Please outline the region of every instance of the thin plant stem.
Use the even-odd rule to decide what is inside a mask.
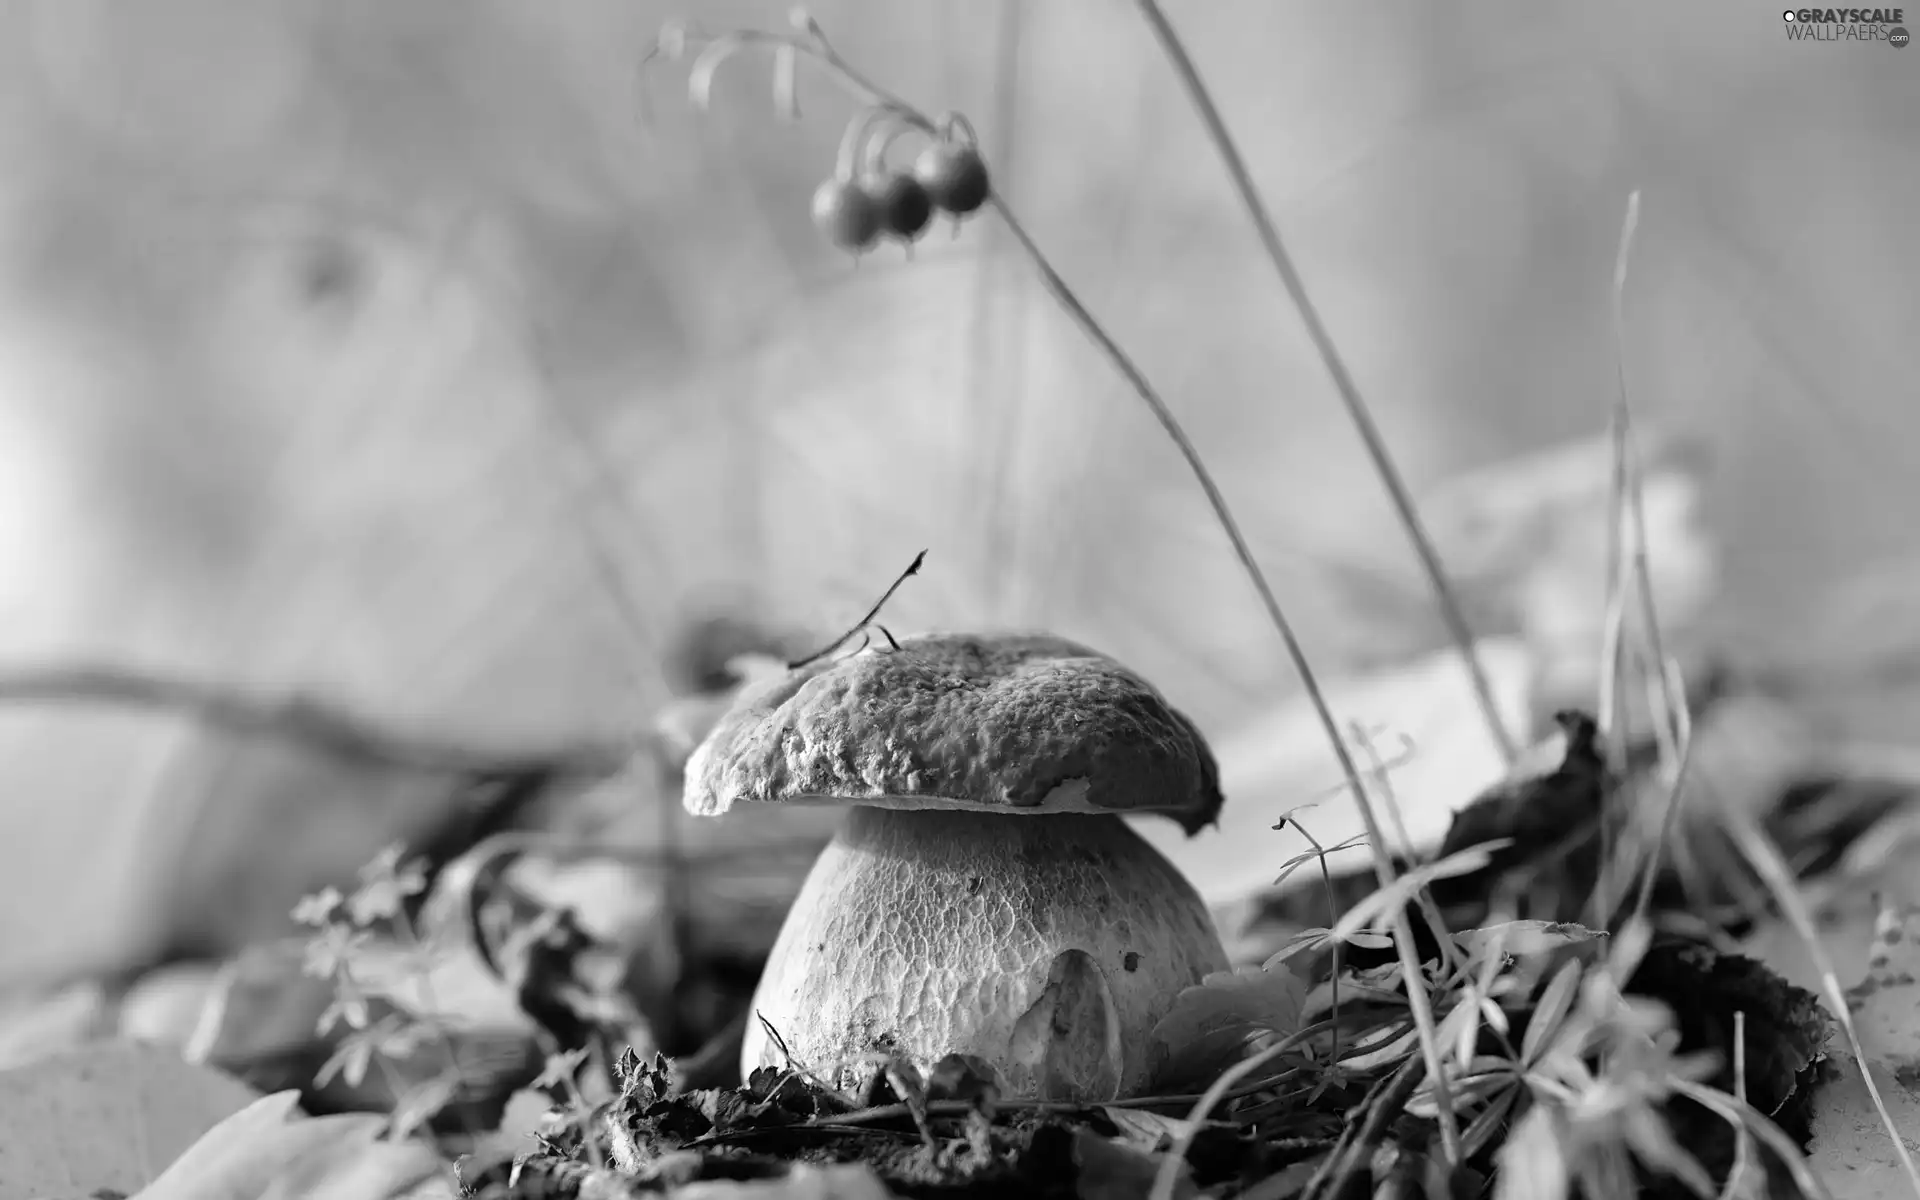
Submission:
[[[1130,356],[1103,327],[1061,277],[1023,225],[997,193],[989,200],[1034,266],[1048,292],[1115,367],[1152,414],[1191,471],[1282,641],[1351,790],[1358,796],[1365,794],[1362,776],[1297,635],[1260,567],[1227,501],[1177,417]],[[1385,845],[1381,830],[1370,823],[1369,835],[1377,845]]]
[[[1632,572],[1645,639],[1657,673],[1663,718],[1657,731],[1667,739],[1661,744],[1671,766],[1672,741],[1678,707],[1652,588],[1640,453],[1633,431],[1626,376],[1624,297],[1632,251],[1638,230],[1642,195],[1637,188],[1629,194],[1618,245],[1611,298],[1617,383],[1612,419],[1615,442],[1615,466],[1616,504],[1623,500],[1634,536]],[[1611,548],[1619,550],[1618,524]]]
[[[1432,587],[1448,630],[1463,656],[1478,703],[1498,748],[1510,765],[1518,758],[1518,747],[1501,714],[1466,616],[1405,482],[1372,415],[1308,293],[1244,159],[1197,68],[1157,0],[1138,0],[1139,8],[1182,83],[1232,181],[1236,193],[1253,224],[1272,267],[1281,280],[1353,423]]]
[[[1411,859],[1415,854],[1415,848],[1399,806],[1389,776],[1389,767],[1381,758],[1362,724],[1356,721],[1351,724],[1354,738],[1369,760],[1371,776],[1379,781],[1384,808],[1398,835],[1400,844]],[[1434,934],[1439,950],[1439,964],[1442,971],[1450,975],[1457,966],[1451,938],[1443,917],[1429,890],[1424,887],[1415,892],[1413,899]]]
[[[1735,1124],[1734,1132],[1736,1140],[1734,1160],[1717,1200],[1737,1200],[1741,1196],[1746,1174],[1751,1167],[1753,1139],[1744,1120]],[[1734,1014],[1732,1052],[1734,1080],[1734,1097],[1742,1105],[1748,1104],[1748,1097],[1745,1010],[1736,1010]]]
[[[1406,904],[1398,905],[1393,913],[1392,936],[1403,973],[1408,1004],[1437,1103],[1436,1121],[1448,1163],[1457,1166],[1461,1161],[1460,1137],[1443,1050],[1437,1041],[1437,1029]],[[1396,876],[1380,839],[1380,822],[1364,789],[1356,785],[1355,796],[1376,848],[1372,857],[1381,888],[1390,887]],[[1434,931],[1443,944],[1449,939],[1443,924]]]
[[[1786,1166],[1801,1194],[1814,1200],[1834,1200],[1833,1193],[1812,1169],[1793,1141],[1769,1118],[1743,1101],[1717,1089],[1691,1080],[1675,1080],[1672,1085],[1675,1092],[1693,1101],[1731,1124],[1747,1130]]]
[[[987,199],[1053,299],[1109,361],[1145,405],[1188,466],[1281,639],[1351,791],[1358,797],[1365,795],[1361,775],[1297,635],[1259,565],[1227,501],[1177,417],[1132,358],[1081,301],[997,190]],[[864,105],[883,110],[904,124],[936,136],[936,124],[908,102],[878,86],[841,57],[816,29],[802,37],[759,31],[743,31],[729,35],[738,45],[790,46],[822,63],[841,87]],[[1379,828],[1370,825],[1369,837],[1384,846]]]
[[[1362,776],[1296,634],[1252,554],[1224,498],[1178,420],[1131,359],[1080,302],[997,194],[990,199],[1041,275],[1046,288],[1105,353],[1146,404],[1190,467],[1276,627],[1358,806],[1375,852],[1372,856],[1380,886],[1389,886],[1394,879],[1382,827],[1367,797]],[[1453,1115],[1428,997],[1420,985],[1420,959],[1414,943],[1410,921],[1403,906],[1395,915],[1393,937],[1407,980],[1409,1000],[1440,1103],[1439,1125],[1442,1141],[1450,1162],[1459,1161],[1459,1131]]]
[[[1331,944],[1329,985],[1330,989],[1330,1018],[1332,1025],[1332,1039],[1327,1061],[1337,1064],[1341,1056],[1341,999],[1339,981],[1342,965],[1342,943],[1334,940]],[[1313,848],[1322,875],[1324,892],[1328,909],[1328,929],[1337,925],[1340,917],[1326,849],[1297,819],[1288,817],[1294,827]]]

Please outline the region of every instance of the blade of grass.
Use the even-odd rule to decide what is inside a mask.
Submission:
[[[1746,1173],[1750,1169],[1752,1154],[1752,1136],[1743,1120],[1735,1125],[1735,1152],[1734,1161],[1717,1200],[1738,1200]],[[1745,1011],[1736,1009],[1734,1016],[1732,1063],[1734,1075],[1734,1097],[1743,1106],[1748,1103]]]
[[[1730,1095],[1712,1087],[1692,1080],[1674,1080],[1672,1085],[1675,1092],[1692,1100],[1730,1123],[1748,1130],[1786,1165],[1802,1195],[1817,1200],[1833,1200],[1833,1195],[1822,1180],[1814,1173],[1794,1142],[1768,1117]]]
[[[1609,494],[1605,595],[1606,604],[1600,652],[1598,718],[1600,733],[1609,746],[1610,765],[1618,769],[1623,763],[1625,733],[1621,728],[1620,677],[1623,670],[1623,632],[1626,610],[1625,539],[1628,526],[1626,514],[1630,459],[1624,347],[1624,294],[1640,210],[1640,193],[1637,189],[1629,194],[1616,254],[1612,285],[1612,320],[1617,389],[1609,420],[1612,470]]]
[[[1395,912],[1392,921],[1392,935],[1405,982],[1409,1008],[1414,1021],[1423,1058],[1438,1105],[1437,1122],[1444,1153],[1449,1166],[1457,1166],[1461,1160],[1460,1137],[1443,1050],[1437,1038],[1437,1028],[1414,940],[1410,918],[1403,903]],[[1373,861],[1383,889],[1394,885],[1394,870],[1379,833],[1381,825],[1364,788],[1356,783],[1355,794],[1374,846]],[[1444,929],[1436,931],[1444,941],[1447,935]]]
[[[1269,1062],[1298,1047],[1309,1035],[1309,1030],[1303,1030],[1242,1060],[1226,1070],[1214,1081],[1193,1106],[1158,1166],[1149,1194],[1149,1200],[1174,1200],[1180,1170],[1195,1138],[1212,1110],[1223,1101],[1239,1082]]]
[[[1339,940],[1331,942],[1330,965],[1330,1018],[1333,1028],[1328,1062],[1339,1063],[1341,1051],[1340,998],[1339,978],[1342,967],[1341,955],[1343,947]],[[1327,902],[1329,929],[1335,924],[1341,915],[1337,910],[1336,893],[1327,860],[1327,851],[1309,831],[1295,819],[1290,816],[1284,820],[1293,822],[1295,830],[1311,845],[1319,863],[1323,881],[1324,894]]]
[[[1286,650],[1359,807],[1371,846],[1376,873],[1382,888],[1393,885],[1394,874],[1379,821],[1368,798],[1358,765],[1344,738],[1304,650],[1202,458],[1173,413],[1129,357],[1071,291],[998,195],[989,199],[1034,264],[1047,289],[1106,354],[1147,406],[1188,464],[1283,641]],[[1441,1103],[1439,1126],[1443,1148],[1450,1163],[1459,1162],[1460,1143],[1430,1003],[1421,981],[1420,961],[1407,914],[1402,907],[1393,920],[1393,937],[1407,980],[1408,994],[1422,1048]]]
[[[1399,838],[1401,847],[1410,862],[1418,862],[1419,858],[1400,809],[1396,793],[1391,783],[1389,766],[1381,757],[1364,727],[1357,721],[1352,723],[1354,737],[1369,760],[1370,776],[1378,780],[1383,804]],[[1413,899],[1433,933],[1440,949],[1440,964],[1444,975],[1450,975],[1456,966],[1453,942],[1439,909],[1426,886],[1422,885],[1413,893]],[[1412,739],[1403,734],[1403,738],[1412,754]]]
[[[1293,303],[1367,452],[1432,587],[1446,625],[1465,662],[1476,697],[1494,740],[1510,767],[1518,756],[1518,745],[1502,717],[1466,616],[1408,489],[1362,396],[1308,293],[1232,135],[1189,53],[1156,0],[1138,0],[1139,9],[1184,87],[1232,181],[1233,187],[1253,224],[1266,255]]]
[[[1864,1084],[1916,1197],[1920,1197],[1920,1173],[1890,1113],[1876,1082],[1835,967],[1816,930],[1813,918],[1779,849],[1745,810],[1733,804],[1724,808],[1724,827],[1760,878],[1807,949],[1818,972],[1827,1003],[1842,1028]]]

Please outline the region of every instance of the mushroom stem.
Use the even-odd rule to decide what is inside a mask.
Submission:
[[[775,943],[753,1003],[801,1066],[840,1088],[861,1088],[893,1052],[925,1070],[949,1054],[972,1055],[996,1068],[1007,1097],[1094,1103],[1139,1093],[1150,1076],[1149,1034],[1180,992],[1228,963],[1205,906],[1189,882],[1119,816],[1092,814],[1026,815],[874,807],[857,804],[808,876]],[[753,1021],[742,1049],[742,1075],[762,1066],[788,1065],[761,1022]]]

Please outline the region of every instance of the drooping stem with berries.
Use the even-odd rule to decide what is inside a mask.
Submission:
[[[913,132],[930,139],[912,174],[935,207],[959,219],[988,206],[1000,216],[1048,292],[1116,368],[1173,443],[1196,480],[1279,636],[1346,780],[1363,814],[1371,814],[1357,761],[1332,712],[1301,643],[1221,491],[1176,415],[1134,360],[1095,317],[1058,272],[994,186],[969,124],[956,114],[936,119],[869,80],[831,46],[817,22],[801,8],[792,13],[792,33],[745,30],[702,39],[678,24],[667,26],[648,58],[681,59],[695,40],[702,43],[689,77],[689,100],[698,112],[708,108],[713,78],[719,66],[747,47],[769,48],[775,56],[775,101],[782,112],[797,112],[794,65],[802,56],[815,62],[861,106],[848,125],[834,176],[815,193],[814,221],[834,244],[857,253],[876,244],[888,226],[875,191],[861,185],[868,176],[886,178],[885,155],[895,138]],[[1423,993],[1414,988],[1416,1014],[1423,1028],[1432,1024]],[[1376,845],[1387,845],[1369,815],[1369,833]]]

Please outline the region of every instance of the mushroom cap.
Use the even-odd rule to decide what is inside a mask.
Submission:
[[[1060,813],[1167,813],[1191,834],[1213,822],[1223,801],[1214,757],[1199,729],[1143,679],[1108,657],[1077,643],[1047,635],[942,635],[911,638],[889,648],[813,663],[745,689],[687,763],[684,802],[694,815],[718,815],[741,803],[837,803],[901,809],[941,808],[1021,815]]]

